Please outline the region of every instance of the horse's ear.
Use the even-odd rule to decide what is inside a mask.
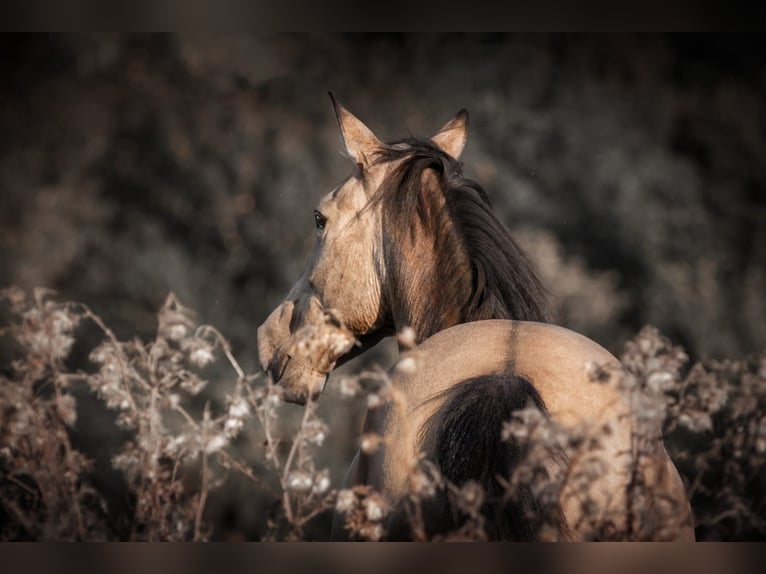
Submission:
[[[444,125],[431,139],[432,142],[449,155],[456,159],[459,158],[465,146],[468,136],[467,131],[469,120],[469,116],[466,109],[461,109],[456,116]]]
[[[342,139],[347,153],[355,162],[367,166],[374,151],[382,146],[381,142],[367,126],[336,101],[332,93],[329,93],[340,129]]]

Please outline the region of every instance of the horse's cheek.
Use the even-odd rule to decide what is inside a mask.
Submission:
[[[377,321],[380,304],[380,290],[379,283],[368,257],[363,256],[360,243],[363,238],[355,237],[349,237],[349,243],[354,246],[341,254],[335,254],[335,261],[341,262],[332,274],[322,281],[325,287],[322,299],[325,308],[332,308],[340,310],[344,323],[357,335],[367,333]]]

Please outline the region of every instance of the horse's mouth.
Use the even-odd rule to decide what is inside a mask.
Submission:
[[[305,405],[308,401],[308,394],[304,392],[299,391],[292,389],[284,389],[281,394],[281,397],[284,402],[296,404],[301,405]]]
[[[309,391],[292,388],[282,388],[281,397],[284,402],[301,405],[301,406],[306,405],[309,400],[312,402],[316,401],[322,393],[326,385],[328,376],[325,376],[324,380],[319,389],[314,391]]]
[[[279,387],[279,395],[284,402],[305,405],[309,400],[313,401],[318,399],[326,386],[329,376],[329,372],[324,372],[311,368],[307,369],[300,363],[300,357],[295,358],[291,354],[286,353],[277,355],[267,371],[273,384]]]

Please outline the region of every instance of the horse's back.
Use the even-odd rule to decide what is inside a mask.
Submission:
[[[587,420],[596,420],[609,415],[616,409],[626,408],[618,392],[607,386],[591,384],[588,375],[588,365],[592,363],[608,366],[619,366],[617,359],[605,349],[587,337],[562,327],[542,323],[499,320],[488,320],[461,324],[440,332],[423,342],[415,354],[418,370],[406,381],[402,378],[401,383],[412,388],[413,393],[424,400],[461,380],[489,373],[512,372],[530,381],[541,395],[546,407],[555,419],[565,425],[572,425]]]

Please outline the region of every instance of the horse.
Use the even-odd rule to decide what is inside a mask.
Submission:
[[[402,138],[385,143],[330,94],[345,153],[354,163],[353,173],[320,200],[314,212],[315,242],[303,272],[284,299],[257,330],[258,360],[286,401],[301,404],[318,399],[332,370],[390,335],[407,334],[400,342],[401,359],[389,373],[399,401],[368,410],[363,431],[384,437],[383,446],[370,453],[358,451],[346,475],[346,486],[367,484],[391,500],[401,500],[410,492],[415,460],[430,460],[445,479],[459,485],[474,481],[497,499],[510,467],[521,458],[523,447],[500,437],[504,422],[531,406],[563,428],[588,428],[602,452],[602,468],[589,478],[597,505],[585,505],[575,486],[564,479],[558,496],[554,540],[582,540],[594,537],[585,526],[587,515],[630,516],[629,486],[637,481],[652,488],[642,511],[648,520],[667,521],[670,514],[676,521],[663,531],[662,539],[694,540],[692,512],[681,477],[657,434],[637,470],[627,463],[633,444],[629,401],[611,385],[594,383],[588,369],[601,364],[618,373],[622,368],[618,360],[597,342],[551,322],[547,294],[527,256],[492,212],[489,198],[478,183],[464,176],[459,158],[467,141],[469,115],[463,108],[430,138]],[[535,500],[511,508],[487,530],[494,538],[529,539],[536,537]],[[550,452],[546,472],[575,476],[571,466],[584,463],[571,452]],[[322,325],[336,326],[334,334],[313,339],[314,354],[298,352],[306,333],[319,333]],[[434,533],[448,521],[444,509],[431,513]],[[334,535],[343,529],[336,515]]]

